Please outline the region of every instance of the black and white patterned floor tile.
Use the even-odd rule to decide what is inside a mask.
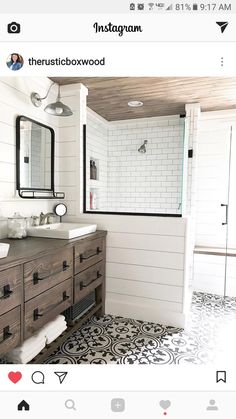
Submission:
[[[101,318],[94,317],[77,332],[72,335],[45,363],[52,364],[105,364],[109,363],[122,364],[185,364],[189,363],[198,365],[210,363],[220,356],[224,357],[224,345],[222,345],[222,331],[236,327],[236,298],[222,298],[215,295],[199,293],[193,293],[191,311],[185,330],[177,328],[164,326],[157,324],[107,315]],[[226,344],[230,345],[230,341]]]

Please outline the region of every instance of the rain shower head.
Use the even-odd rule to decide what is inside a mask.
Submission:
[[[139,147],[138,152],[142,153],[146,153],[146,145],[148,142],[146,139],[143,144]]]

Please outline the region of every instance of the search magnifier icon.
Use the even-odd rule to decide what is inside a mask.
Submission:
[[[65,407],[70,410],[76,410],[75,404],[74,400],[70,399],[69,399],[65,401]]]

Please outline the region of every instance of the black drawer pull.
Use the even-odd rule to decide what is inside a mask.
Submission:
[[[38,272],[34,272],[33,275],[33,283],[36,284],[40,281],[42,281],[46,278],[40,278]]]
[[[69,299],[71,297],[69,296],[68,296],[66,291],[64,291],[63,294],[63,301],[65,301]]]
[[[80,262],[83,262],[83,260],[86,260],[91,258],[92,257],[96,256],[101,253],[102,253],[102,249],[101,251],[100,247],[97,247],[96,251],[97,252],[88,256],[83,256],[83,254],[80,255]]]
[[[39,309],[38,308],[34,310],[33,313],[33,318],[35,322],[39,317],[43,317],[43,314],[39,314]]]
[[[81,290],[87,287],[93,283],[94,282],[101,277],[102,277],[102,273],[101,275],[99,271],[97,271],[97,277],[91,280],[88,284],[84,285],[83,286],[83,281],[80,282],[80,290]]]
[[[10,290],[10,285],[8,284],[9,285],[5,285],[3,288],[3,294],[0,298],[1,299],[5,299],[10,297],[10,296],[13,292],[14,291]]]
[[[33,275],[33,281],[34,285],[38,284],[39,281],[42,281],[62,272],[62,271],[66,271],[70,266],[69,263],[68,265],[66,259],[62,264],[62,270],[60,269],[42,278],[40,278],[38,272],[34,272]]]
[[[11,337],[13,335],[10,331],[10,326],[6,326],[3,330],[3,341],[5,341]]]
[[[66,263],[68,262],[66,261],[67,260],[63,261],[63,269],[62,267],[63,271],[67,270],[68,267],[69,269],[70,265]]]

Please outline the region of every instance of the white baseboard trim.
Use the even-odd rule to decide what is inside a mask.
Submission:
[[[109,298],[106,299],[106,314],[118,316],[139,320],[147,321],[169,326],[184,328],[185,326],[185,314],[180,312],[176,312],[168,310],[163,310],[159,307],[157,302],[155,309],[148,304],[150,303],[144,303],[135,304],[131,302],[122,301],[122,295],[120,301]]]

